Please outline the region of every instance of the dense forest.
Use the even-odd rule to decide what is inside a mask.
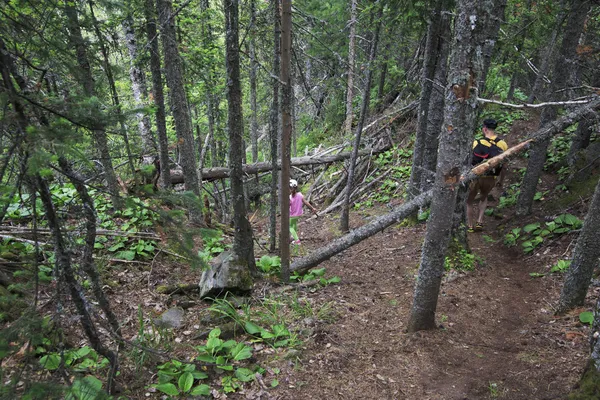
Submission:
[[[295,0],[187,0],[73,1],[3,0],[0,15],[0,398],[47,399],[241,398],[254,399],[349,398],[424,399],[600,399],[600,3],[590,0]],[[499,153],[477,153],[484,142]]]

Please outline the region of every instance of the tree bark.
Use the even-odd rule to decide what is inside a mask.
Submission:
[[[590,5],[590,2],[581,2],[577,0],[570,0],[570,7],[559,54],[555,61],[552,77],[553,77],[552,90],[558,93],[557,100],[562,100],[569,83],[569,75],[564,72],[576,68],[576,49]],[[523,178],[516,208],[517,215],[525,215],[530,214],[539,180],[542,174],[546,159],[546,155],[550,140],[537,142],[532,148],[526,172]],[[540,127],[556,118],[557,110],[553,107],[546,107],[542,113]]]
[[[135,107],[139,109],[145,109],[147,106],[147,89],[145,76],[143,71],[140,66],[138,46],[133,25],[133,17],[129,13],[122,22],[126,45],[130,59],[130,69],[129,71],[132,88],[133,97],[135,102]],[[150,118],[145,111],[137,111],[136,116],[138,123],[138,128],[142,145],[142,154],[147,155],[158,155],[157,147],[152,130]]]
[[[437,0],[432,11],[432,15],[428,25],[427,36],[424,55],[423,66],[421,77],[421,91],[419,99],[419,107],[416,132],[415,137],[415,143],[413,149],[413,159],[411,173],[408,184],[407,193],[411,196],[415,195],[419,192],[421,180],[423,163],[426,155],[425,150],[425,145],[427,138],[428,115],[430,107],[430,102],[436,68],[436,62],[438,55],[438,45],[441,39],[440,30],[442,26],[441,21],[441,11],[444,0]]]
[[[447,77],[448,57],[450,49],[451,26],[450,23],[451,19],[450,10],[446,10],[442,9],[442,14],[441,18],[437,51],[436,50],[437,58],[433,86],[429,103],[429,107],[426,134],[424,142],[424,153],[422,158],[421,171],[420,191],[427,191],[432,187],[434,179],[437,162],[437,151],[439,143],[439,137],[443,123],[444,115],[444,100]]]
[[[340,218],[340,228],[342,232],[349,232],[349,215],[350,201],[355,170],[361,139],[362,130],[368,113],[370,101],[370,95],[374,65],[377,52],[377,48],[382,21],[383,6],[380,4],[377,16],[376,27],[373,39],[371,45],[366,78],[360,114],[359,123],[356,129],[354,144],[348,167],[347,183],[344,201]]]
[[[65,14],[67,18],[67,25],[69,32],[69,42],[76,52],[76,56],[79,68],[76,72],[76,78],[83,88],[84,94],[90,98],[96,95],[95,87],[91,69],[87,54],[87,47],[81,31],[78,18],[78,12],[73,3],[69,1],[65,1]],[[118,209],[122,208],[123,203],[119,196],[119,186],[117,176],[114,170],[108,144],[108,138],[106,133],[105,126],[100,117],[101,111],[96,107],[95,113],[99,116],[94,121],[92,128],[93,135],[100,155],[100,161],[103,167],[108,190],[110,194],[112,203],[114,208]]]
[[[182,70],[182,62],[178,48],[179,44],[176,37],[175,18],[171,0],[158,0],[159,20],[161,28],[161,37],[165,62],[165,72],[167,84],[169,88],[169,95],[171,111],[173,115],[178,142],[184,178],[185,189],[199,196],[199,190],[195,148],[187,97],[184,85]],[[202,220],[202,210],[201,205],[190,209],[190,219],[199,224]]]
[[[243,144],[243,127],[242,98],[240,80],[238,14],[238,0],[224,0],[226,55],[226,73],[228,110],[229,153],[231,192],[233,211],[234,232],[233,251],[236,261],[246,266],[252,273],[256,272],[254,253],[253,233],[250,223],[247,218],[244,194],[242,163],[244,149]]]
[[[468,165],[477,109],[477,83],[481,76],[482,62],[481,58],[482,45],[480,31],[485,28],[480,21],[486,21],[485,14],[491,11],[489,1],[480,2],[473,0],[459,0],[456,13],[455,32],[448,77],[449,85],[446,95],[444,118],[444,125],[441,136],[433,195],[430,209],[431,213],[428,223],[408,326],[410,332],[435,328],[435,314],[444,267],[444,261],[452,227],[453,213],[448,211],[454,209],[460,180],[460,171]]]
[[[276,165],[278,157],[279,119],[280,112],[279,107],[279,79],[272,78],[272,99],[269,123],[271,163],[272,172],[269,211],[270,219],[269,232],[270,236],[269,245],[270,251],[274,253],[276,246],[276,222],[278,194],[278,169]],[[273,66],[272,73],[273,77],[277,77],[280,71],[280,44],[281,29],[280,20],[280,0],[272,0],[273,8]]]
[[[250,31],[249,44],[250,66],[250,95],[251,115],[250,132],[252,156],[252,162],[254,163],[258,162],[258,133],[257,110],[257,91],[256,82],[258,65],[256,61],[255,47],[256,15],[256,0],[250,0]]]
[[[479,93],[484,93],[487,75],[491,64],[492,58],[501,24],[505,19],[505,11],[507,0],[497,0],[493,2],[493,10],[489,13],[485,14],[490,18],[482,22],[485,26],[482,50],[483,54],[483,64],[481,77],[479,83]]]
[[[156,21],[156,8],[154,0],[145,0],[145,4],[144,8],[146,23],[146,34],[150,56],[150,67],[152,79],[152,89],[153,99],[156,109],[155,115],[158,141],[158,145],[160,164],[160,187],[167,189],[171,187],[170,166],[167,131],[166,130],[166,116],[164,100],[163,85]]]
[[[349,36],[348,55],[347,83],[346,102],[346,116],[343,127],[344,134],[351,135],[352,131],[353,111],[354,72],[355,56],[355,40],[356,34],[357,12],[357,0],[350,0],[350,20],[348,24],[350,28]]]
[[[280,245],[281,269],[281,279],[285,282],[289,281],[290,275],[289,265],[290,263],[290,251],[289,242],[290,232],[289,228],[290,206],[290,188],[289,184],[290,176],[291,143],[292,129],[292,95],[291,62],[292,28],[291,0],[282,0],[281,29],[281,64],[280,79],[282,87],[281,115],[282,119],[281,152],[281,180],[280,185],[282,197],[280,207],[281,220]]]
[[[559,304],[557,312],[562,314],[573,308],[583,305],[590,284],[594,269],[599,265],[600,247],[600,180],[597,185],[585,219],[583,227],[579,235],[573,254],[570,267],[566,274],[560,297]]]

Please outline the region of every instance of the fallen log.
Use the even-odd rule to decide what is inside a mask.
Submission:
[[[391,212],[381,216],[322,247],[316,250],[307,256],[294,261],[290,267],[290,271],[304,272],[367,238],[372,236],[415,212],[421,207],[427,206],[431,200],[433,189],[432,189],[414,198],[410,201],[397,207]],[[467,184],[499,164],[506,161],[511,157],[526,149],[528,144],[549,138],[559,133],[564,129],[578,121],[585,116],[594,114],[594,110],[600,107],[600,96],[595,96],[591,102],[544,126],[533,133],[523,142],[517,145],[498,156],[469,170],[460,179],[460,184]]]
[[[301,166],[323,164],[327,164],[344,160],[350,158],[351,152],[344,152],[333,155],[317,155],[292,158],[291,165],[296,167]],[[206,181],[225,179],[229,177],[230,169],[225,167],[215,167],[202,170],[202,179]],[[243,166],[243,172],[248,175],[252,175],[258,173],[272,170],[272,162],[261,162],[253,164],[247,164]],[[375,149],[370,148],[359,151],[358,156],[374,155],[385,151],[391,148],[391,145],[388,145]],[[183,183],[183,174],[182,170],[171,170],[171,178],[172,184],[176,184]],[[280,168],[279,161],[277,167]]]

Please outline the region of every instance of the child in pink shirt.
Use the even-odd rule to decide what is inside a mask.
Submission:
[[[303,213],[303,204],[312,209],[311,210],[315,213],[317,212],[316,208],[306,201],[301,193],[297,191],[298,187],[298,182],[292,178],[290,181],[290,234],[293,241],[291,242],[294,244],[300,244],[298,233],[297,224],[298,220]]]

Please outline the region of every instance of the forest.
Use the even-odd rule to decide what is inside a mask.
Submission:
[[[600,2],[589,0],[168,0],[3,0],[0,6],[0,399],[9,399],[491,399],[600,399]]]

